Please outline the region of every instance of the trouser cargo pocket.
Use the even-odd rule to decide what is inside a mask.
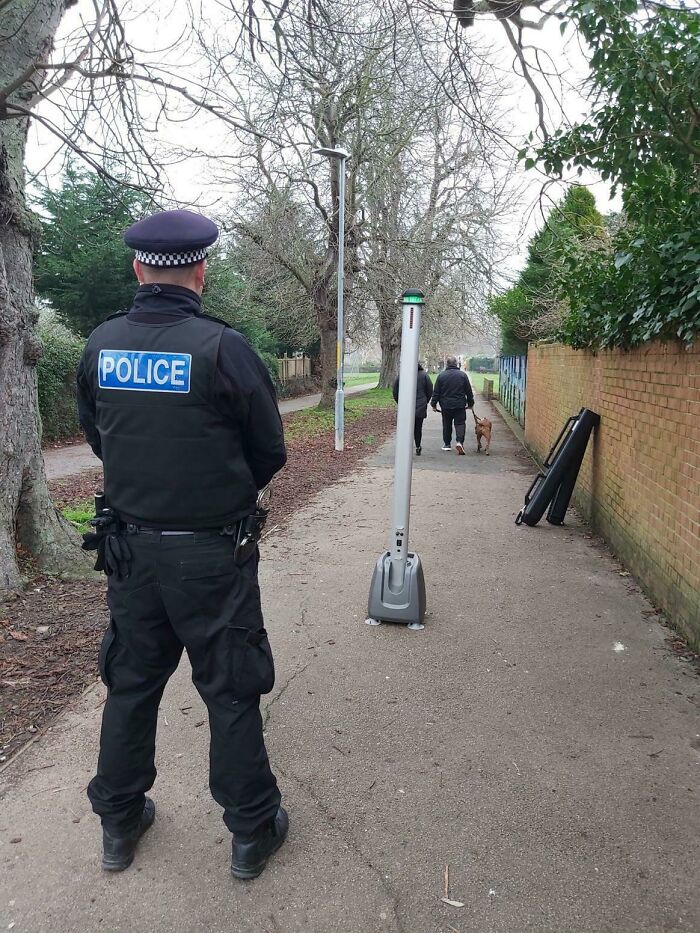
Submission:
[[[100,676],[102,681],[108,689],[110,688],[109,675],[109,664],[115,643],[116,633],[113,621],[110,621],[109,626],[103,638],[100,649],[98,659],[98,667]]]
[[[274,662],[266,630],[262,628],[255,630],[239,627],[230,627],[229,633],[232,667],[232,686],[234,695],[238,700],[268,693],[273,689],[275,680]]]

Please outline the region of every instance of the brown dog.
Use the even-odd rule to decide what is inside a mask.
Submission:
[[[475,431],[477,442],[477,453],[480,453],[482,449],[482,440],[485,441],[484,453],[488,456],[490,453],[490,447],[492,432],[492,422],[486,418],[479,418],[472,408],[472,412],[475,422]]]

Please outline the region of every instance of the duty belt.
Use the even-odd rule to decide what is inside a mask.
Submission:
[[[212,537],[222,536],[234,538],[234,559],[238,565],[244,564],[255,554],[268,516],[271,492],[268,485],[259,492],[254,511],[238,521],[229,523],[219,529],[166,529],[142,524],[129,516],[119,515],[108,507],[104,493],[100,491],[95,494],[96,517],[89,522],[95,531],[84,536],[83,549],[99,551],[95,569],[104,569],[107,574],[116,573],[118,577],[128,576],[131,553],[122,536],[143,534],[162,537],[183,537],[187,536]]]
[[[128,535],[144,534],[156,536],[167,536],[172,537],[193,536],[193,535],[217,537],[221,535],[221,531],[212,529],[200,530],[172,530],[143,525],[132,522],[126,522],[122,524],[122,531]]]

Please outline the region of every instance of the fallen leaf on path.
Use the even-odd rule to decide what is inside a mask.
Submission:
[[[26,641],[28,637],[25,633],[10,629],[9,633],[11,638],[18,641]]]
[[[443,897],[441,901],[453,907],[458,908],[462,908],[466,905],[462,902]]]

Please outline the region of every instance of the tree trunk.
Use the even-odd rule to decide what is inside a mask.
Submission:
[[[29,119],[1,119],[4,106],[0,96],[0,596],[21,589],[22,581],[15,551],[19,543],[33,555],[40,568],[51,572],[86,570],[91,562],[79,548],[80,540],[72,526],[61,517],[51,503],[43,464],[35,366],[41,355],[41,343],[35,333],[36,316],[32,280],[32,250],[35,231],[25,200],[24,156]],[[14,35],[13,42],[2,41],[0,59],[0,94],[34,62],[45,62],[66,3],[62,0],[17,0],[2,11],[2,36]],[[32,106],[32,90],[26,85],[8,96],[10,101],[28,109]]]
[[[386,345],[382,344],[382,352],[380,372],[378,386],[384,388],[391,388],[395,379],[399,375],[400,357],[400,341]]]
[[[314,284],[312,296],[320,335],[321,397],[319,408],[333,408],[335,403],[335,394],[337,387],[337,295],[335,283],[337,264],[337,239],[335,244],[329,243],[324,260],[323,271]]]
[[[381,356],[381,361],[379,381],[379,386],[384,388],[391,387],[399,372],[401,335],[400,307],[390,300],[380,305],[379,321]]]
[[[326,311],[323,321],[319,320],[320,338],[320,351],[322,394],[319,404],[319,408],[334,408],[337,385],[337,334],[335,309],[331,315]]]

